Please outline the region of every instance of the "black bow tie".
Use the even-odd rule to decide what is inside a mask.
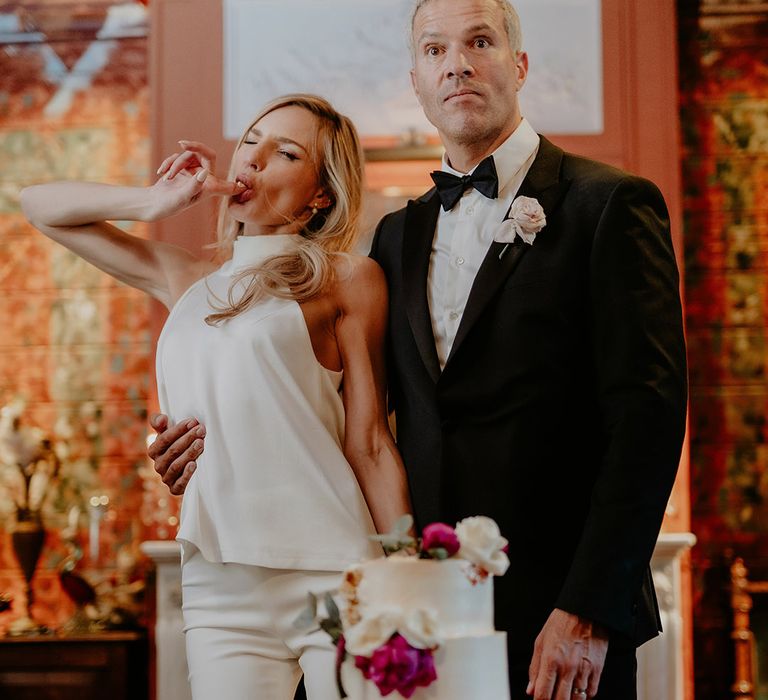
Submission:
[[[443,171],[435,171],[431,173],[431,177],[435,184],[444,210],[448,211],[453,208],[466,189],[473,187],[487,198],[494,199],[498,197],[498,178],[494,162],[493,156],[487,156],[475,169],[471,174],[460,177]]]

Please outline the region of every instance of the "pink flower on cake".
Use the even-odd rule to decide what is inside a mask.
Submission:
[[[401,634],[395,634],[387,642],[376,649],[370,657],[359,655],[355,657],[355,664],[365,677],[375,683],[383,697],[397,690],[402,697],[410,698],[418,687],[426,687],[437,679],[432,650],[414,648]]]
[[[426,552],[433,558],[441,559],[451,557],[459,551],[460,543],[458,538],[454,529],[448,525],[443,523],[432,523],[423,529],[421,546],[422,552]]]
[[[502,537],[495,521],[485,516],[474,516],[460,521],[455,528],[461,545],[458,556],[470,562],[488,573],[499,576],[504,574],[509,566],[509,560],[507,555],[503,550],[508,544],[507,538]]]

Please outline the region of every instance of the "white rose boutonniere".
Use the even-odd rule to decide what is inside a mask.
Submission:
[[[507,216],[502,222],[501,226],[494,239],[494,241],[507,243],[498,258],[503,256],[509,245],[518,235],[527,245],[533,245],[536,235],[546,226],[546,218],[544,210],[536,198],[517,196],[513,202]]]
[[[468,561],[488,573],[495,575],[504,575],[510,563],[506,551],[508,540],[501,535],[498,526],[493,519],[482,516],[468,517],[458,523],[455,530],[460,542],[459,557]]]

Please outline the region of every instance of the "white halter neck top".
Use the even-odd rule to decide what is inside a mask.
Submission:
[[[192,285],[172,309],[158,341],[156,365],[160,406],[173,422],[196,416],[206,427],[205,448],[183,498],[178,539],[195,545],[207,560],[289,569],[340,570],[359,559],[382,555],[380,547],[368,539],[375,527],[352,470],[342,452],[344,436],[344,409],[339,391],[343,374],[323,368],[316,358],[301,307],[296,301],[267,296],[244,312],[214,327],[203,320],[226,298],[234,275],[276,254],[294,250],[299,243],[299,235],[243,236],[236,239],[232,258],[215,272]]]

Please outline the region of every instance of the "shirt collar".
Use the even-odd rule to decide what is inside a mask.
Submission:
[[[499,191],[501,194],[509,182],[532,155],[537,151],[540,141],[540,137],[524,117],[521,122],[512,134],[492,153],[499,182]],[[447,160],[447,155],[443,154],[441,170],[459,176],[465,175],[450,166]]]

